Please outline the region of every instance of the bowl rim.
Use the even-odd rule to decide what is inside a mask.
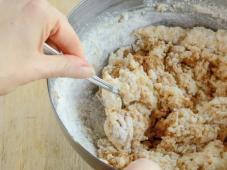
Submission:
[[[52,86],[50,82],[52,81],[52,78],[47,78],[49,79],[46,79],[48,94],[51,106],[59,125],[64,133],[64,135],[70,143],[71,145],[76,151],[88,164],[92,168],[96,170],[117,170],[106,163],[102,161],[97,157],[93,155],[75,140],[73,138],[69,131],[67,129],[59,116],[58,112],[56,110],[52,99],[52,95],[51,90]],[[80,0],[70,11],[67,16],[68,19],[73,16],[71,15],[80,8],[81,8],[83,4],[89,1],[94,1],[92,0]]]

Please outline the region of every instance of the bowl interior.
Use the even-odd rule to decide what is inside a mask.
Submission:
[[[131,33],[137,28],[149,25],[163,25],[187,27],[202,26],[216,30],[221,28],[225,29],[227,26],[227,22],[221,18],[203,10],[198,10],[195,5],[200,5],[192,1],[190,4],[186,3],[182,3],[182,6],[175,9],[168,10],[165,12],[159,12],[155,11],[152,5],[156,1],[130,0],[86,0],[79,7],[75,8],[69,17],[70,22],[77,32],[83,43],[89,62],[93,64],[97,72],[100,73],[101,69],[107,64],[108,54],[120,47],[129,45],[133,43],[135,39]],[[50,97],[57,114],[60,120],[73,140],[78,143],[90,153],[96,157],[96,139],[104,135],[103,129],[103,125],[105,118],[103,107],[102,105],[95,96],[95,94],[98,89],[86,80],[80,80],[65,78],[57,78],[53,79],[49,79],[48,82]],[[227,6],[227,2],[218,0],[220,1],[211,2],[216,6]],[[172,4],[180,2],[181,1],[162,1],[162,3]],[[206,1],[208,4],[210,1]]]

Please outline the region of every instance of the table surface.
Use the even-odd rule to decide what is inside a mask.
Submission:
[[[17,90],[6,96],[0,98],[0,170],[94,170],[85,163],[71,146],[65,137],[56,119],[51,107],[48,97],[46,82],[46,80],[40,80],[18,88]],[[48,0],[66,15],[71,9],[79,0]]]

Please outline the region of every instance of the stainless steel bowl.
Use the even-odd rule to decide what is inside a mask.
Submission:
[[[85,37],[87,33],[93,29],[98,23],[102,22],[103,16],[110,15],[114,17],[123,12],[145,9],[152,14],[146,19],[149,21],[140,26],[154,24],[175,25],[184,27],[203,26],[213,29],[223,28],[227,28],[227,23],[224,16],[223,18],[220,14],[220,10],[223,10],[223,16],[227,15],[225,10],[227,6],[227,1],[223,0],[205,0],[201,1],[197,0],[188,0],[185,3],[180,0],[84,0],[76,7],[73,10],[69,16],[69,21],[81,38]],[[104,135],[102,126],[105,119],[102,106],[94,97],[96,89],[92,84],[84,80],[79,80],[64,78],[56,78],[54,79],[48,79],[48,86],[50,99],[59,121],[76,151],[96,170],[114,170],[112,168],[97,158],[96,153],[95,139],[91,137],[91,132],[99,137]],[[89,53],[87,52],[90,63],[93,63],[98,73],[106,63],[109,52],[121,46],[126,45],[130,42],[120,41],[114,45],[107,41],[110,44],[105,44],[110,48],[104,48],[94,53]],[[173,10],[168,10],[164,13],[154,12],[152,5],[157,2],[165,3],[172,7],[175,4],[181,2],[181,6],[177,7]],[[121,35],[111,35],[108,32],[101,35],[108,40],[110,36],[119,36],[119,40],[126,38]],[[205,10],[201,8],[209,6],[213,9],[211,10]],[[198,5],[200,5],[200,10],[198,10]],[[124,36],[129,36],[127,32]],[[88,51],[92,49],[84,49]],[[93,130],[88,130],[88,127]],[[132,30],[135,28],[130,28]]]

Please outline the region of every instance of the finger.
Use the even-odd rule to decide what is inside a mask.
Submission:
[[[84,59],[78,57],[76,58],[72,55],[63,55],[59,56],[49,55],[42,55],[42,56],[38,58],[35,65],[36,65],[36,71],[38,68],[39,75],[40,73],[41,78],[58,77],[68,77],[81,79],[88,78],[94,75],[95,73],[93,67],[87,63]]]
[[[81,57],[85,57],[83,49],[79,39],[77,35],[70,24],[69,23],[67,19],[64,15],[54,8],[52,6],[52,12],[51,17],[52,21],[54,21],[52,30],[47,41],[55,45],[60,50],[65,54],[75,55],[76,56]]]
[[[125,170],[161,170],[161,167],[160,169],[159,165],[152,161],[145,159],[139,159],[129,165]]]

